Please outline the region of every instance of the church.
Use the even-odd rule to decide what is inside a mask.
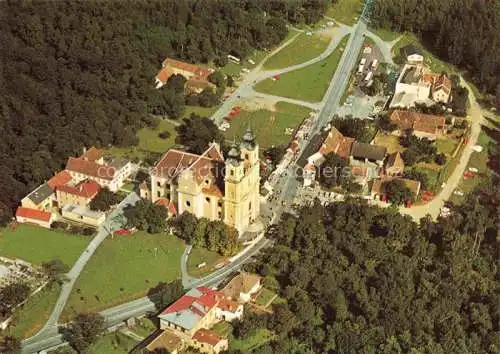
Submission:
[[[260,168],[259,159],[259,149],[252,132],[249,128],[245,133],[240,145],[233,144],[225,159],[218,144],[213,141],[201,155],[194,154],[174,149],[169,150],[154,167],[150,173],[151,185],[142,184],[140,190],[142,198],[151,198],[152,202],[163,205],[169,210],[169,216],[179,215],[185,212],[189,212],[199,218],[203,217],[213,220],[221,220],[228,225],[234,227],[241,235],[258,217],[260,212],[259,193]]]

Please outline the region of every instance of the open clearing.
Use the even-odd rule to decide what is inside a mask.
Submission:
[[[61,288],[57,285],[53,285],[52,287],[46,287],[38,293],[30,297],[23,306],[15,311],[11,322],[7,330],[7,334],[11,335],[17,338],[26,338],[34,335],[41,329],[48,319],[60,293]]]
[[[148,234],[144,232],[138,232],[130,236],[115,236],[114,239],[108,238],[102,243],[81,273],[75,284],[62,316],[66,321],[75,313],[83,311],[98,311],[146,295],[149,289],[155,286],[160,282],[169,282],[179,278],[180,274],[180,259],[184,249],[184,245],[182,241],[174,236],[165,233],[157,234]]]
[[[361,14],[364,4],[364,0],[339,0],[338,2],[331,6],[328,10],[326,15],[344,24],[348,25],[352,25],[356,23],[358,19]]]
[[[92,238],[87,236],[77,236],[64,233],[35,226],[27,225],[18,225],[15,230],[9,227],[2,230],[0,234],[0,255],[9,258],[18,258],[36,265],[55,259],[59,259],[65,264],[71,267],[78,258]]]
[[[291,136],[285,134],[285,128],[297,128],[304,118],[308,117],[311,110],[307,107],[299,106],[284,102],[278,102],[275,106],[273,111],[265,109],[261,109],[254,111],[242,110],[240,114],[230,122],[231,126],[224,134],[228,140],[241,137],[247,128],[251,127],[261,148],[267,148],[273,146],[284,145],[288,145]]]
[[[196,247],[198,248],[193,248],[188,258],[187,268],[189,276],[198,277],[202,277],[213,272],[215,270],[215,266],[220,263],[225,261],[227,258],[216,252],[210,251],[203,247]],[[207,263],[204,267],[198,269],[198,265],[202,263]]]
[[[336,69],[349,36],[345,36],[330,56],[323,60],[303,68],[281,75],[278,80],[267,79],[259,83],[254,87],[256,91],[301,100],[316,102],[321,101],[329,86],[331,80]]]
[[[316,33],[311,36],[307,36],[305,33],[301,33],[294,41],[277,53],[271,57],[262,65],[265,70],[283,68],[305,62],[318,56],[324,51],[326,50],[331,38],[328,36],[321,35]]]

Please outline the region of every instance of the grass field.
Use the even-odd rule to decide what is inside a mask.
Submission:
[[[93,237],[75,236],[35,226],[27,225],[19,225],[15,230],[8,228],[3,229],[0,233],[0,256],[4,256],[10,258],[18,258],[34,264],[39,265],[43,262],[58,258],[66,265],[72,266]]]
[[[473,152],[468,167],[477,168],[479,172],[473,177],[475,178],[467,179],[462,178],[458,185],[457,190],[464,192],[464,196],[452,195],[449,201],[459,204],[463,203],[470,192],[482,183],[487,181],[490,176],[491,172],[488,166],[489,157],[488,150],[488,146],[495,143],[494,139],[487,135],[483,129],[480,134],[477,144],[483,147],[483,152]]]
[[[385,146],[387,148],[388,152],[389,153],[400,152],[404,151],[404,147],[400,145],[399,141],[399,137],[392,135],[386,135],[381,133],[377,133],[374,140],[374,144],[379,145]]]
[[[17,338],[27,338],[37,333],[47,321],[59,295],[61,288],[57,285],[44,288],[43,290],[29,298],[23,306],[15,311],[11,322],[6,332],[11,335]]]
[[[331,17],[340,22],[347,25],[352,25],[356,23],[358,19],[361,14],[363,8],[364,2],[363,0],[339,0],[338,2],[330,7],[327,12],[327,16]]]
[[[279,80],[266,79],[255,86],[256,91],[297,99],[316,102],[321,101],[328,87],[337,67],[343,51],[349,36],[345,36],[331,55],[325,59],[321,61],[301,69],[296,70],[282,75]]]
[[[427,175],[428,183],[428,189],[430,190],[436,187],[440,187],[438,186],[439,180],[439,170],[437,170],[430,168],[425,167],[417,164],[415,168],[415,170],[425,173]]]
[[[97,250],[78,278],[63,313],[64,319],[69,319],[74,313],[82,311],[98,311],[145,295],[150,288],[156,286],[158,282],[167,282],[177,279],[180,275],[180,259],[184,249],[183,242],[172,235],[164,234],[148,234],[144,232],[139,232],[127,237],[118,237],[106,239]]]
[[[131,329],[132,331],[140,336],[147,338],[149,336],[159,328],[155,322],[155,319],[151,318],[144,317],[136,320],[136,325]]]
[[[228,338],[229,346],[229,351],[240,351],[244,353],[250,353],[255,349],[269,341],[273,338],[273,334],[266,329],[260,329],[253,335],[246,339],[242,340],[235,339],[232,334],[232,327],[230,323],[226,322],[220,322],[212,328],[218,334]]]
[[[138,133],[139,142],[137,146],[127,147],[126,148],[114,147],[107,149],[106,154],[113,156],[124,157],[141,160],[150,152],[161,153],[165,152],[175,144],[176,133],[174,125],[168,121],[164,120],[160,120],[160,122],[155,129],[147,128],[142,128]],[[168,131],[170,135],[169,139],[162,139],[157,135],[163,131]]]
[[[458,141],[454,139],[448,138],[440,138],[436,140],[436,144],[438,152],[439,153],[443,153],[447,155],[452,155],[452,154],[455,150],[458,144]]]
[[[256,300],[256,303],[261,306],[266,306],[267,304],[276,294],[272,291],[265,288],[264,287]]]
[[[216,252],[212,252],[205,248],[197,247],[199,248],[193,248],[188,258],[188,262],[187,267],[189,275],[195,277],[202,277],[214,271],[217,264],[223,262],[228,258],[223,256]],[[202,268],[198,268],[197,266],[205,261],[206,266]]]
[[[251,127],[261,148],[265,148],[273,146],[283,145],[288,145],[291,137],[285,134],[285,128],[297,128],[304,118],[308,117],[311,110],[307,107],[299,106],[284,102],[278,102],[275,107],[275,113],[267,110],[249,111],[242,111],[236,118],[231,121],[231,127],[224,133],[227,139],[231,140],[236,137],[241,137],[249,126]]]
[[[304,33],[302,33],[290,44],[268,59],[263,65],[263,69],[274,69],[283,68],[305,62],[319,55],[325,51],[330,41],[329,37],[318,35],[320,34],[313,34],[312,36],[308,36]]]
[[[119,332],[113,332],[105,335],[101,337],[93,344],[89,348],[85,353],[92,354],[102,354],[106,353],[119,354],[125,354],[130,353],[133,348],[138,344],[135,340]]]
[[[395,40],[401,36],[405,34],[402,33],[396,32],[383,28],[379,28],[375,29],[371,28],[369,29],[378,36],[385,41],[386,41],[390,42]]]

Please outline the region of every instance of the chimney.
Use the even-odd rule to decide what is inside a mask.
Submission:
[[[84,145],[83,150],[83,155],[85,155],[87,151],[87,149]],[[87,160],[87,157],[84,157],[85,160]]]

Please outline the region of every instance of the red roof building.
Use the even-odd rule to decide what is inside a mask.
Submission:
[[[47,183],[53,190],[60,186],[67,185],[72,179],[71,175],[66,171],[61,171],[51,178],[49,180]]]
[[[50,228],[50,224],[52,223],[52,213],[41,210],[34,209],[22,207],[18,207],[16,213],[16,218],[17,222],[22,223],[35,224],[46,228]]]

